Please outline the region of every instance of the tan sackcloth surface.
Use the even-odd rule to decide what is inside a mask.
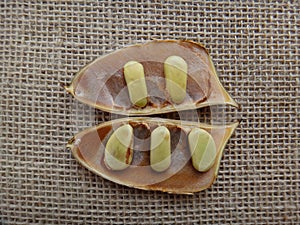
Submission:
[[[231,2],[151,1],[105,1],[10,1],[0,2],[0,35],[1,39],[0,52],[0,96],[0,224],[300,224],[299,187],[299,147],[300,135],[299,112],[300,108],[299,59],[300,25],[298,1],[275,1],[268,3],[248,1]],[[65,146],[67,141],[76,133],[84,128],[116,117],[79,103],[64,91],[58,83],[68,83],[79,69],[95,58],[130,44],[145,42],[152,39],[187,39],[203,43],[210,51],[222,84],[241,105],[241,109],[228,109],[226,115],[230,120],[241,119],[241,123],[225,148],[217,180],[210,189],[191,195],[175,195],[158,192],[137,190],[113,183],[89,172],[76,161]]]

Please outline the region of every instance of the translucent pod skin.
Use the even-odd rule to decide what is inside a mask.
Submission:
[[[219,104],[227,104],[238,107],[236,103],[225,90],[219,80],[215,69],[211,59],[207,51],[201,44],[189,41],[173,40],[155,40],[143,44],[139,44],[127,47],[101,57],[93,61],[78,72],[69,86],[65,86],[65,89],[81,102],[102,110],[114,113],[126,115],[147,115],[192,109]],[[187,65],[186,81],[182,85],[186,92],[184,96],[172,96],[172,91],[166,89],[166,79],[164,67],[166,60],[172,63],[172,60],[167,60],[171,56],[176,56],[182,58]],[[143,90],[147,90],[147,98],[142,94],[142,101],[137,104],[133,104],[130,98],[127,85],[124,76],[124,65],[131,61],[139,62],[143,67],[146,86]]]
[[[124,118],[106,122],[96,126],[87,129],[77,134],[69,142],[68,146],[77,160],[88,169],[101,176],[116,183],[140,189],[151,190],[157,190],[165,192],[181,194],[191,194],[205,189],[211,186],[217,175],[224,148],[228,140],[237,126],[239,122],[228,125],[220,126],[208,125],[199,123],[157,118],[139,117],[133,118]],[[112,170],[105,164],[105,149],[108,141],[112,134],[121,127],[128,124],[132,127],[134,136],[132,146],[133,150],[131,163],[124,170]],[[212,166],[206,171],[200,172],[194,168],[188,141],[188,134],[195,128],[199,128],[210,134],[215,143],[216,157]],[[160,126],[166,127],[170,133],[171,149],[171,161],[170,165],[160,172],[154,171],[150,164],[150,149],[151,133]]]

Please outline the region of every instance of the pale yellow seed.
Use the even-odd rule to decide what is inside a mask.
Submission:
[[[133,155],[133,128],[128,124],[120,127],[113,132],[108,141],[106,145],[104,160],[105,163],[108,168],[114,170],[122,170],[128,167],[131,163]]]
[[[192,157],[192,163],[195,169],[201,172],[204,172],[210,169],[213,165],[215,161],[217,152],[216,149],[215,143],[211,135],[206,131],[202,129],[198,128],[193,128],[189,134],[188,137],[189,146]]]
[[[143,65],[135,61],[130,61],[124,65],[124,74],[128,89],[130,99],[132,103],[133,104],[139,107],[143,107],[146,106],[147,102],[147,88],[145,80],[144,70]]]
[[[170,96],[172,101],[177,104],[183,102],[186,96],[187,73],[187,71],[188,67],[186,61],[182,58],[178,56],[170,56],[165,60],[164,65],[164,72],[166,80],[166,88]]]
[[[151,135],[150,148],[150,164],[152,169],[158,172],[161,172],[167,170],[171,163],[171,147],[170,134],[169,130],[165,127],[164,126],[160,126],[158,127],[152,131]]]

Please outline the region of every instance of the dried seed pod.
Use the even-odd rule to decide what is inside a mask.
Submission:
[[[147,43],[131,46],[117,51],[97,59],[80,70],[70,85],[65,87],[67,91],[80,101],[102,110],[115,113],[129,115],[146,115],[199,108],[211,105],[222,104],[229,104],[237,107],[237,103],[230,97],[221,84],[216,73],[213,63],[206,49],[201,45],[197,43],[189,41],[180,41],[170,40],[160,41],[156,40]],[[145,89],[141,87],[142,101],[137,103],[135,98],[130,100],[130,93],[124,77],[124,65],[131,61],[135,61],[142,65],[144,70],[145,81],[148,93],[147,102],[145,99]],[[167,91],[165,75],[170,70],[170,66],[164,69],[165,62],[175,63],[169,56],[175,57],[175,62],[180,58],[186,63],[187,69],[182,61],[179,64],[181,69],[186,69],[186,84],[180,80],[180,85],[185,92]]]
[[[217,126],[201,124],[197,123],[165,119],[135,117],[137,118],[124,118],[106,122],[94,127],[85,130],[74,136],[68,145],[76,159],[87,168],[97,174],[105,178],[117,183],[136,188],[150,190],[158,190],[173,193],[181,193],[188,194],[200,191],[209,187],[216,178],[224,147],[238,123],[224,126]],[[116,171],[109,169],[105,163],[105,147],[114,131],[120,127],[129,124],[132,128],[135,136],[133,139],[133,156],[131,164],[125,170]],[[216,158],[212,166],[206,172],[198,172],[193,166],[191,155],[188,144],[188,135],[193,128],[199,128],[204,130],[209,133],[215,142],[216,152]],[[150,142],[151,132],[163,124],[170,131],[171,145],[171,163],[167,170],[158,173],[151,168],[150,161]]]

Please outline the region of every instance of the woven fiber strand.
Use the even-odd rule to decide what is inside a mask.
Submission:
[[[270,3],[243,1],[236,2],[146,1],[105,1],[8,1],[0,2],[0,35],[1,39],[0,52],[0,112],[0,224],[300,224],[299,188],[300,184],[299,150],[300,134],[299,113],[300,109],[299,58],[299,40],[300,36],[299,1],[277,1]],[[226,146],[217,179],[212,188],[190,196],[138,190],[115,184],[91,173],[80,165],[65,146],[68,140],[77,132],[96,123],[105,121],[118,117],[94,109],[77,102],[60,87],[59,82],[68,83],[79,69],[95,58],[130,44],[141,43],[153,39],[187,39],[203,43],[210,51],[222,84],[241,105],[241,109],[233,114],[243,120]]]

